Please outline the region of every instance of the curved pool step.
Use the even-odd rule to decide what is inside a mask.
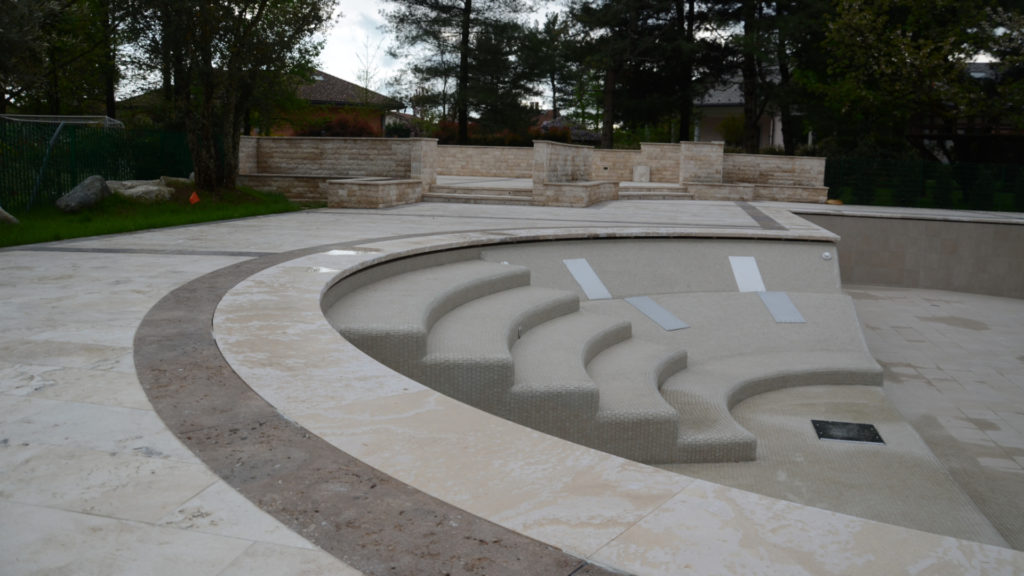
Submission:
[[[631,337],[631,323],[581,311],[545,323],[526,333],[512,348],[515,373],[513,386],[509,393],[507,410],[502,415],[512,420],[544,432],[577,442],[583,441],[591,429],[598,411],[600,390],[586,371],[586,365],[602,351]]]
[[[427,334],[435,322],[455,308],[480,297],[529,284],[531,272],[525,267],[474,260],[468,260],[395,274],[360,287],[344,295],[325,312],[330,322],[343,336],[372,357],[403,373],[408,373],[414,365],[421,362],[426,353]]]
[[[505,403],[505,397],[513,385],[513,362],[511,349],[518,339],[536,326],[579,310],[579,300],[576,294],[566,291],[529,286],[523,286],[477,298],[454,309],[442,317],[435,323],[427,336],[426,355],[422,362],[412,370],[414,379],[438,391],[485,410],[497,413]]]
[[[671,376],[687,368],[687,351],[633,338],[610,347],[594,357],[587,367],[587,372],[600,390],[599,408],[593,428],[585,444],[622,457],[649,463],[675,462],[681,415],[661,396],[660,387]]]
[[[823,352],[799,353],[763,355],[728,358],[689,367],[686,371],[676,373],[662,385],[661,392],[665,399],[680,415],[679,444],[680,450],[674,461],[681,463],[750,461],[756,458],[757,441],[755,436],[738,423],[731,415],[731,409],[740,402],[755,395],[785,388],[816,385],[851,385],[882,386],[882,370],[867,353]]]

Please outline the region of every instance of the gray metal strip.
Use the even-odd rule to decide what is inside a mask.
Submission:
[[[761,292],[759,295],[777,323],[806,323],[805,319],[793,303],[786,292]]]
[[[689,325],[678,318],[671,312],[658,304],[652,298],[645,296],[627,297],[625,300],[660,326],[667,331],[672,331],[689,328]]]
[[[565,259],[563,262],[576,281],[590,300],[611,299],[611,294],[586,260],[587,259]]]
[[[735,279],[740,292],[764,292],[766,289],[754,257],[740,256],[729,256],[730,262]]]

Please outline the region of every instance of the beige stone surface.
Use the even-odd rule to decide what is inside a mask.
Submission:
[[[298,328],[254,318],[247,311],[257,304],[266,312],[282,305],[281,322],[295,311],[314,318],[318,308],[315,296],[296,303],[295,281],[314,287],[332,270],[345,270],[388,253],[405,254],[438,245],[451,246],[497,239],[486,235],[461,233],[439,238],[411,238],[361,245],[372,252],[330,256],[322,254],[268,270],[247,280],[228,295],[218,311],[214,329],[226,355],[246,381],[287,414],[338,445],[383,470],[507,526],[607,565],[638,574],[691,573],[913,573],[914,567],[968,574],[980,564],[989,572],[1010,574],[1024,566],[1020,553],[872,522],[679,477],[682,484],[611,456],[569,445],[462,406],[399,376],[350,348],[322,325]],[[320,360],[343,359],[347,378]],[[312,377],[301,366],[318,365]],[[293,359],[275,364],[274,357],[287,358],[294,353]],[[289,287],[287,294],[273,286]],[[460,207],[464,211],[488,209]]]
[[[113,496],[124,489],[142,498],[144,486],[159,488],[166,481],[138,474],[166,470],[184,486],[201,486],[210,476],[151,412],[135,378],[131,351],[134,332],[145,313],[168,291],[201,275],[259,255],[331,243],[340,252],[283,264],[229,295],[250,306],[231,334],[219,323],[216,335],[241,373],[254,373],[283,404],[302,401],[311,415],[424,395],[417,385],[367,361],[347,361],[357,355],[326,323],[318,323],[320,290],[340,271],[392,254],[412,254],[438,245],[437,237],[382,241],[382,237],[462,231],[441,241],[452,245],[576,233],[610,237],[615,230],[637,235],[680,234],[822,240],[831,237],[778,205],[757,205],[789,231],[763,231],[732,202],[618,202],[589,209],[415,204],[386,211],[322,210],[86,239],[0,251],[0,455],[0,556],[4,574],[204,574],[353,573],[352,569],[314,549],[288,545],[282,526],[246,532],[260,510],[220,493],[216,483],[187,496],[175,486],[135,510],[119,507]],[[525,453],[527,460],[493,461],[479,474],[510,487],[505,468],[529,478],[535,465],[544,475],[571,469],[577,461],[587,473],[562,478],[548,488],[514,488],[492,508],[502,519],[551,541],[564,540],[598,560],[634,573],[859,573],[1016,574],[1024,571],[1020,553],[852,518],[648,470],[600,454],[571,452],[545,438],[519,445],[538,433],[499,428],[506,456]],[[887,368],[887,386],[900,409],[915,407],[928,413],[903,412],[908,419],[944,440],[928,444],[959,481],[973,483],[982,493],[1003,494],[1022,485],[1009,463],[1024,464],[1018,448],[1021,438],[1019,352],[991,354],[1020,341],[1017,300],[860,287],[858,303],[878,305],[874,312],[894,322],[867,333]],[[379,445],[392,417],[398,434],[409,434],[407,424],[441,420],[436,452],[448,441],[467,447],[474,436],[453,428],[453,403],[429,401],[422,415],[398,404],[391,414],[365,415],[355,428]],[[415,454],[401,454],[396,446],[385,446],[382,457],[415,471]],[[440,490],[461,494],[459,482],[423,468]],[[447,464],[456,472],[472,468],[488,453],[475,448],[469,464]],[[516,500],[532,501],[531,489],[541,490],[540,507],[515,507]],[[475,414],[466,421],[485,428],[479,437],[490,440],[489,421]],[[87,479],[80,494],[54,476]],[[963,221],[967,216],[920,211],[924,217]],[[1005,225],[1020,222],[1008,216],[971,215]],[[159,514],[154,522],[118,517]],[[110,516],[81,512],[90,505]],[[995,500],[988,509],[1013,508]],[[317,397],[306,392],[305,385],[316,385]],[[579,496],[563,501],[562,489]],[[1015,517],[998,518],[1012,528]]]

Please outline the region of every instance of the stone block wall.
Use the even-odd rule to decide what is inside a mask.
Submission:
[[[679,182],[723,183],[723,167],[724,143],[718,142],[680,142]]]
[[[593,149],[589,180],[619,182],[631,181],[633,177],[633,167],[639,164],[640,151],[635,150]]]
[[[437,174],[453,176],[468,176],[510,178],[532,178],[534,149],[525,147],[495,147],[446,145],[437,147]]]
[[[532,175],[535,187],[538,183],[555,182],[572,182],[589,180],[593,148],[584,146],[542,141],[535,141],[533,149],[533,166]]]
[[[650,182],[665,183],[680,183],[680,166],[681,144],[641,143],[640,157],[637,161],[639,165],[649,166],[650,170]]]
[[[242,136],[239,143],[239,167],[238,171],[240,175],[253,174],[258,173],[258,139],[246,136]]]
[[[409,178],[412,172],[412,149],[422,145],[423,139],[343,138],[263,138],[243,137],[240,146],[240,161],[244,150],[247,159],[244,164],[250,171],[253,167],[251,148],[255,148],[255,171],[242,173],[317,175],[335,177],[364,177],[369,176],[399,178]]]
[[[826,158],[739,154],[725,154],[723,160],[723,181],[731,183],[754,183],[768,185],[824,187],[825,169]]]

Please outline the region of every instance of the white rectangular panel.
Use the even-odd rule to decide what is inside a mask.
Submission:
[[[764,292],[766,289],[754,257],[736,256],[729,256],[730,262],[737,285],[740,292]]]
[[[761,292],[759,295],[777,323],[806,323],[805,319],[793,303],[786,292]]]
[[[612,296],[596,273],[589,264],[586,259],[565,259],[563,262],[576,281],[590,300],[611,299]]]
[[[678,318],[671,312],[661,306],[648,296],[641,296],[639,297],[629,297],[624,299],[660,326],[667,331],[671,331],[688,328],[690,326]]]

